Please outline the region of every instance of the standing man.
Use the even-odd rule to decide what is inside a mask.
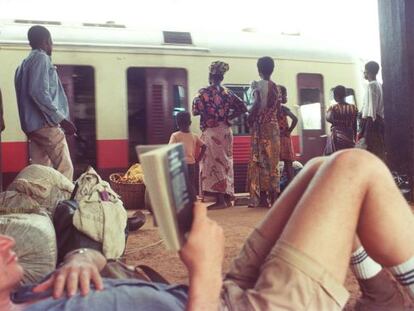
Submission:
[[[29,55],[18,68],[15,75],[15,86],[20,119],[22,129],[30,140],[30,156],[32,163],[41,165],[52,166],[66,176],[69,180],[73,180],[73,167],[65,135],[72,135],[76,132],[76,128],[69,118],[68,102],[63,87],[51,60],[52,49],[53,45],[50,32],[43,26],[36,25],[31,27],[28,32],[28,39],[32,50]]]
[[[371,61],[365,64],[364,78],[369,82],[363,99],[363,103],[361,113],[361,120],[360,131],[358,135],[358,139],[364,139],[366,144],[366,149],[376,155],[383,160],[385,160],[384,131],[384,111],[382,85],[375,79],[378,73],[380,68],[378,63]]]

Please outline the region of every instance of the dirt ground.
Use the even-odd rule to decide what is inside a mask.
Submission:
[[[126,263],[132,265],[145,264],[150,266],[162,274],[168,280],[173,283],[188,283],[186,270],[176,254],[166,251],[158,233],[157,228],[153,226],[152,217],[149,214],[146,224],[139,230],[130,234],[128,241],[126,253]],[[222,210],[209,211],[209,216],[220,224],[224,228],[225,238],[225,255],[223,271],[227,271],[232,260],[238,253],[245,239],[253,228],[264,216],[268,210],[263,208],[250,209],[246,207],[234,207]],[[351,298],[344,310],[351,311],[356,299],[359,295],[359,290],[355,279],[351,273],[349,273],[346,282],[346,288],[351,292]]]

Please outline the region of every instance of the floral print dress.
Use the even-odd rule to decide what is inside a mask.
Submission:
[[[246,104],[230,90],[221,86],[210,86],[205,88],[200,89],[197,96],[193,99],[192,111],[194,116],[200,115],[200,127],[202,131],[201,139],[207,147],[203,158],[200,163],[200,193],[207,192],[227,194],[232,197],[234,196],[233,146],[233,137],[230,120],[232,118],[247,112]]]
[[[250,196],[250,206],[258,206],[260,202],[260,196],[262,192],[271,193],[279,193],[279,185],[280,177],[278,163],[279,163],[280,143],[280,137],[278,120],[277,116],[279,108],[279,94],[276,84],[272,81],[261,80],[257,82],[252,82],[252,93],[257,92],[260,94],[261,108],[253,121],[251,129],[251,155],[248,170],[248,185]],[[268,91],[263,92],[263,88]]]

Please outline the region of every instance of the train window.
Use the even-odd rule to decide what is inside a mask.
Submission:
[[[185,89],[183,86],[179,85],[173,85],[173,116],[174,122],[173,126],[175,131],[179,130],[176,122],[176,117],[179,112],[187,111],[186,110],[185,105]]]
[[[319,89],[301,89],[300,92],[301,105],[300,106],[300,112],[302,119],[302,125],[303,129],[308,130],[318,130],[322,129],[321,114],[321,105],[319,95],[320,92]]]
[[[185,90],[184,86],[178,85],[173,85],[173,98],[174,102],[173,104],[174,108],[183,108],[185,104]]]
[[[246,85],[236,85],[226,84],[225,86],[232,91],[240,98],[245,102],[248,108],[248,110],[250,110],[252,103],[251,104],[250,91],[250,86]],[[236,135],[249,135],[249,128],[247,124],[247,115],[242,115],[232,121],[232,126],[233,134]]]
[[[346,88],[346,101],[347,103],[356,105],[356,101],[355,92],[352,88]],[[334,88],[333,87],[330,91],[330,104],[332,105],[336,103],[334,99],[333,92]]]
[[[68,141],[75,170],[75,176],[85,171],[89,165],[96,167],[96,137],[95,104],[95,75],[93,67],[89,66],[71,65],[57,65],[57,70],[68,98],[70,114],[72,120],[77,128],[77,133],[76,137],[71,137]]]

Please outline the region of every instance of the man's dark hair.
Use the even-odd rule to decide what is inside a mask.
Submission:
[[[344,99],[346,96],[346,88],[342,85],[338,85],[334,88],[333,92],[334,96],[334,98]]]
[[[374,61],[371,61],[365,64],[365,70],[369,73],[374,74],[372,75],[377,75],[379,71],[380,67],[378,63]]]
[[[176,117],[177,125],[179,129],[183,129],[188,128],[191,124],[191,116],[189,112],[185,112],[185,111],[183,112],[179,112]]]
[[[35,25],[30,28],[28,32],[28,37],[29,43],[33,50],[34,49],[39,48],[42,43],[50,38],[51,38],[51,35],[48,29],[44,27],[39,25]]]
[[[258,59],[257,63],[257,67],[259,72],[265,75],[271,75],[273,72],[275,65],[274,60],[270,57],[266,56]]]

